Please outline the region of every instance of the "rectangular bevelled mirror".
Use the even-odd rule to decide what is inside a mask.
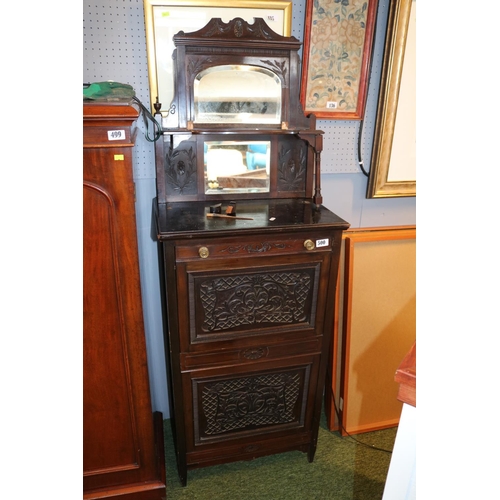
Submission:
[[[259,193],[269,192],[270,186],[270,159],[271,145],[270,141],[205,141],[204,146],[205,190],[205,194]]]

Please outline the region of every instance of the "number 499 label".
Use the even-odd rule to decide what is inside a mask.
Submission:
[[[320,240],[316,240],[316,246],[317,248],[324,247],[329,245],[329,239],[318,239]]]
[[[125,130],[111,130],[113,131],[108,131],[108,140],[112,141],[113,140],[124,140],[125,138]]]

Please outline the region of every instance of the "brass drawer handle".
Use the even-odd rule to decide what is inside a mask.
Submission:
[[[315,247],[315,245],[313,241],[309,239],[304,241],[304,247],[309,251],[314,249]]]
[[[209,255],[209,251],[207,247],[203,247],[199,248],[199,256],[204,259],[208,257]]]

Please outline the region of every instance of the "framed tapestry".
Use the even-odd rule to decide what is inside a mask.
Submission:
[[[378,0],[307,0],[306,6],[301,91],[300,99],[306,114],[314,113],[317,118],[330,119],[359,120],[363,118],[365,106]]]

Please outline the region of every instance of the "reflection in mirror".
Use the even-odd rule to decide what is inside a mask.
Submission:
[[[250,193],[269,192],[270,152],[270,141],[206,141],[204,145],[205,183],[205,194]]]
[[[282,91],[280,78],[275,74],[267,69],[248,65],[224,65],[211,67],[199,73],[194,80],[194,123],[226,123],[249,124],[281,124],[281,99]]]

